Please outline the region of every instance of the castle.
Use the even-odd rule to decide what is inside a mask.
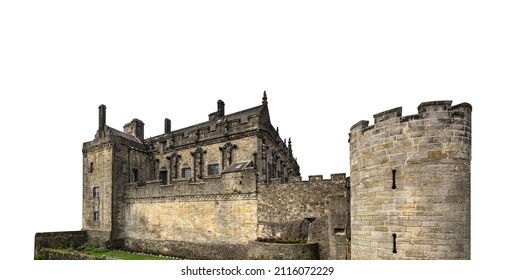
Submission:
[[[83,199],[82,232],[68,234],[72,239],[125,250],[199,259],[470,259],[470,172],[471,150],[471,105],[464,103],[451,107],[451,101],[424,102],[418,108],[418,114],[403,117],[401,107],[374,115],[374,126],[363,120],[352,127],[349,135],[351,175],[333,174],[329,180],[319,176],[310,176],[308,181],[301,181],[299,165],[294,157],[291,140],[282,139],[271,123],[265,91],[261,105],[234,113],[225,115],[225,103],[219,99],[216,112],[209,114],[206,122],[172,131],[170,119],[164,119],[164,134],[144,138],[144,123],[136,118],[125,125],[122,133],[106,124],[106,106],[100,104],[98,128],[94,140],[83,144]],[[62,235],[41,233],[36,235],[36,249],[50,245]]]

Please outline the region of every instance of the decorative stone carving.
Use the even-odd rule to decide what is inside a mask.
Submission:
[[[204,160],[203,158],[207,151],[203,150],[200,146],[197,149],[191,152],[191,155],[193,155],[194,161],[194,169],[193,182],[196,182],[197,179],[203,179],[203,170]]]
[[[237,148],[237,145],[230,143],[232,142],[226,142],[225,145],[219,148],[222,154],[222,170],[229,166],[233,163],[233,150]]]

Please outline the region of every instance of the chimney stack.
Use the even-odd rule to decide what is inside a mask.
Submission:
[[[124,132],[128,134],[132,135],[138,139],[142,144],[144,141],[144,124],[141,120],[137,119],[133,119],[130,123],[125,124],[124,128]]]
[[[225,113],[225,104],[222,100],[218,100],[218,107],[217,112],[218,114],[218,118],[220,118],[224,117]]]
[[[164,123],[164,133],[166,134],[171,132],[171,120],[167,118],[165,118]]]
[[[102,105],[99,106],[99,130],[102,131],[104,130],[106,123],[106,106],[102,104]]]

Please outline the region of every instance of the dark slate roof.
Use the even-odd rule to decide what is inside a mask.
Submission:
[[[239,162],[231,164],[231,165],[221,172],[224,173],[238,172],[248,167],[253,167],[253,165],[252,161],[246,161],[242,162]]]
[[[119,136],[124,138],[128,140],[134,141],[140,143],[142,142],[137,138],[134,136],[115,129],[108,126],[107,125],[108,130],[108,134]]]
[[[226,121],[230,121],[240,119],[241,123],[247,122],[249,117],[253,115],[259,115],[262,105],[257,106],[237,112],[230,114],[226,115],[220,119],[211,121],[208,121],[177,130],[170,132],[173,134],[179,134],[183,133],[186,137],[191,131],[202,128],[206,127],[210,127],[210,130],[215,130],[216,124],[225,122]]]

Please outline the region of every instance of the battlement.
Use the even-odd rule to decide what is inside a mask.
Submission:
[[[240,111],[225,115],[225,104],[222,100],[218,100],[218,109],[216,112],[209,114],[208,121],[176,130],[171,131],[171,120],[166,118],[164,121],[164,133],[156,136],[145,139],[144,143],[149,146],[151,151],[158,151],[160,147],[164,147],[165,152],[174,148],[186,147],[201,145],[207,145],[212,142],[227,141],[232,141],[239,138],[256,135],[264,136],[273,141],[283,154],[291,154],[290,141],[288,146],[286,139],[281,139],[277,126],[276,130],[271,124],[268,111],[266,94],[264,94],[262,105],[257,106]]]
[[[243,117],[230,119],[223,118],[217,121],[211,121],[204,123],[184,128],[174,131],[145,139],[145,143],[149,145],[155,143],[159,143],[164,141],[168,141],[168,147],[175,146],[182,146],[208,140],[246,132],[250,130],[256,130],[259,126],[259,114],[252,114]]]
[[[301,184],[322,183],[326,183],[330,184],[335,183],[339,184],[345,182],[347,177],[346,178],[346,173],[337,173],[335,174],[331,174],[331,175],[330,179],[324,179],[323,175],[312,175],[308,176],[308,180],[302,180],[302,177],[298,176],[289,178],[288,182],[284,182],[281,178],[275,178],[271,179],[272,186],[274,184],[286,185],[289,184]]]
[[[400,123],[414,121],[412,120],[438,119],[442,122],[451,123],[455,119],[462,119],[470,121],[471,117],[472,106],[468,103],[462,103],[451,107],[452,101],[432,101],[430,102],[423,102],[418,107],[418,114],[406,116],[402,116],[402,107],[395,108],[375,114],[374,116],[374,124],[370,126],[368,121],[362,120],[353,125],[350,130],[351,134],[360,133],[377,128]]]
[[[312,175],[308,176],[308,182],[330,181],[345,181],[346,179],[346,174],[344,173],[337,173],[335,174],[331,174],[331,178],[329,179],[325,179],[324,180],[323,175]]]
[[[361,121],[352,126],[349,138],[350,151],[351,203],[352,207],[351,216],[352,259],[469,259],[470,197],[471,131],[471,104],[463,103],[453,106],[451,101],[434,101],[421,103],[416,114],[403,117],[401,107],[382,112],[374,115],[374,124],[370,126],[368,121]],[[420,235],[420,230],[436,234]],[[410,217],[416,217],[415,222]]]
[[[255,173],[252,168],[246,168],[239,172],[229,173],[224,173],[220,175],[212,176],[206,176],[203,181],[197,182],[193,182],[190,178],[186,179],[174,179],[173,183],[169,184],[163,184],[162,180],[152,180],[141,183],[143,184],[129,183],[125,184],[124,195],[126,199],[139,199],[144,198],[149,200],[170,197],[174,199],[177,197],[194,196],[215,195],[230,195],[256,193],[256,180]]]

